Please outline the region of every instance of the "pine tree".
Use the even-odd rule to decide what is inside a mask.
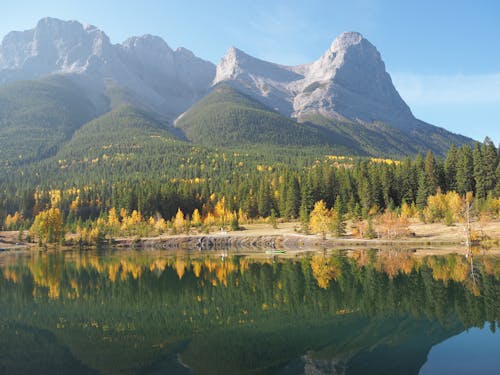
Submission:
[[[301,203],[300,210],[308,216],[312,210],[314,205],[314,201],[310,179],[306,178],[305,177],[303,184],[302,183],[301,199]]]
[[[445,186],[447,191],[457,191],[457,183],[456,179],[458,159],[456,147],[452,144],[447,154],[444,165],[445,182]]]
[[[476,197],[479,199],[484,199],[486,196],[486,184],[482,150],[480,144],[476,142],[473,153],[473,166],[475,186]]]
[[[427,185],[427,179],[425,173],[421,172],[419,176],[418,181],[418,187],[416,199],[416,204],[419,210],[422,211],[425,207],[427,203],[427,198],[429,194],[428,186]]]
[[[465,145],[459,150],[457,158],[458,159],[456,176],[457,188],[459,194],[464,195],[468,192],[473,192],[475,187],[474,184],[474,168],[472,150],[469,145]]]
[[[298,216],[301,203],[301,195],[299,183],[297,177],[292,175],[289,180],[288,183],[287,195],[285,216],[289,218],[297,218]]]
[[[496,173],[496,185],[495,190],[496,196],[500,196],[500,162],[497,166]]]
[[[345,233],[346,225],[344,215],[344,211],[343,206],[341,200],[338,195],[334,207],[331,211],[332,233],[334,236],[339,237],[343,236]]]
[[[496,188],[497,179],[496,176],[496,172],[498,161],[497,149],[493,143],[490,138],[486,137],[483,143],[482,150],[482,154],[484,186],[486,194]]]
[[[433,151],[428,151],[425,160],[424,164],[424,168],[428,194],[432,195],[435,194],[437,189],[439,185],[438,181],[438,177],[436,165],[436,161],[432,152]]]
[[[259,216],[264,217],[269,217],[270,211],[272,204],[269,186],[266,179],[262,179],[259,187],[257,204]]]

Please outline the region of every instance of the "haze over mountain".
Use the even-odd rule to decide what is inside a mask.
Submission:
[[[52,18],[41,19],[34,29],[23,31],[14,31],[5,36],[0,47],[0,82],[37,79],[48,75],[63,74],[78,83],[86,90],[100,112],[106,112],[111,107],[124,101],[131,102],[165,117],[170,118],[185,110],[205,93],[213,79],[215,68],[213,64],[196,57],[191,51],[183,48],[172,50],[163,39],[150,35],[129,38],[121,44],[111,44],[107,35],[94,26],[81,24],[75,21],[63,21]]]
[[[9,32],[0,46],[0,141],[17,159],[23,146],[23,140],[44,126],[48,131],[41,132],[30,144],[40,143],[40,151],[30,153],[29,160],[48,156],[71,138],[76,130],[87,122],[124,105],[136,108],[140,113],[153,118],[182,139],[208,146],[226,146],[237,147],[242,144],[258,144],[327,145],[346,152],[364,155],[401,155],[425,152],[430,149],[441,155],[452,144],[460,145],[471,140],[417,120],[396,90],[377,49],[358,32],[342,33],[317,61],[297,66],[285,66],[257,59],[234,47],[230,48],[217,66],[196,56],[186,48],[172,50],[162,38],[150,35],[130,38],[120,44],[112,44],[106,34],[94,26],[44,17],[32,30]],[[68,114],[57,118],[58,123],[40,121],[47,111],[61,106]],[[53,131],[58,127],[65,130],[63,136],[55,137]],[[21,85],[12,82],[21,80],[31,81]],[[30,115],[18,110],[20,104]],[[73,97],[68,104],[68,89]],[[85,107],[75,109],[75,102]],[[21,139],[18,147],[13,139]],[[37,96],[29,96],[32,90]]]

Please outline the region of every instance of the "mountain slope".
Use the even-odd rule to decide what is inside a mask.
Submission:
[[[409,132],[402,129],[395,128],[387,124],[379,122],[362,124],[357,122],[341,121],[324,117],[318,114],[303,116],[302,121],[315,125],[322,129],[325,136],[332,144],[341,144],[361,155],[400,157],[408,155],[424,154],[431,149],[435,155],[443,155],[449,148],[451,144],[460,145],[471,142],[469,138],[451,133],[443,129],[421,122],[418,127]]]
[[[45,18],[40,20],[34,29],[19,32],[15,31],[6,35],[0,46],[0,83],[18,80],[30,80],[42,78],[48,75],[63,74],[76,83],[86,92],[89,98],[103,99],[107,86],[118,87],[129,93],[127,97],[129,104],[143,108],[165,118],[178,116],[204,94],[210,86],[215,73],[215,66],[211,63],[198,58],[191,52],[183,48],[172,50],[163,39],[149,35],[129,38],[121,44],[112,44],[106,34],[94,26],[81,24],[75,21],[64,21],[53,18]],[[107,100],[97,100],[94,104],[104,112],[109,109]]]
[[[184,134],[191,142],[207,146],[239,147],[243,145],[261,145],[329,146],[335,152],[364,155],[391,156],[411,155],[429,150],[442,156],[452,143],[458,146],[473,141],[416,119],[395,88],[377,49],[358,32],[342,33],[318,60],[298,66],[285,66],[257,59],[234,47],[230,48],[217,67],[183,48],[173,49],[160,37],[146,35],[130,38],[120,44],[112,44],[106,34],[94,26],[44,17],[32,30],[7,33],[0,46],[0,156],[7,165],[51,157],[82,125],[110,111],[114,117],[127,105],[151,123],[165,125],[175,123],[177,127],[168,129],[182,139]],[[124,130],[105,117],[105,123],[119,133]],[[13,83],[21,79],[32,81]]]
[[[277,113],[268,108],[258,101],[227,85],[219,85],[214,88],[212,92],[198,102],[178,119],[175,126],[183,130],[189,140],[195,143],[207,146],[235,146],[249,144],[302,145],[315,145],[326,144],[319,131],[305,124],[300,124]]]
[[[52,78],[39,81],[22,81],[0,87],[0,158],[2,162],[18,164],[44,158],[54,154],[61,145],[84,123],[90,120],[97,114],[94,106],[82,93],[80,89],[68,80],[62,77]]]
[[[70,160],[77,160],[101,158],[106,155],[110,157],[125,153],[129,153],[133,150],[143,149],[147,150],[148,146],[153,140],[168,141],[176,139],[164,126],[149,115],[138,109],[130,106],[124,105],[117,108],[83,125],[61,149],[57,156],[58,159]]]
[[[284,66],[263,61],[250,56],[235,48],[230,48],[217,67],[214,84],[224,83],[233,87],[286,116],[313,123],[318,119],[318,125],[326,129],[330,140],[340,140],[344,144],[372,154],[381,155],[385,154],[396,155],[413,154],[431,149],[437,154],[443,154],[452,144],[459,145],[472,142],[472,140],[425,123],[415,118],[395,88],[377,49],[359,33],[352,32],[341,34],[321,57],[312,63],[296,66]]]

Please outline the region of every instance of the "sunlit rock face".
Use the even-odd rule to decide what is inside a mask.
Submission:
[[[262,101],[282,114],[300,119],[315,114],[336,119],[372,123],[378,121],[404,128],[412,126],[415,120],[409,108],[399,95],[394,86],[377,49],[359,33],[349,32],[338,36],[327,51],[317,60],[311,63],[297,66],[283,66],[254,58],[233,47],[229,49],[218,65],[214,83],[227,82]]]

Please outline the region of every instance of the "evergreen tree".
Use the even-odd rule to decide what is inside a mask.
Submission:
[[[456,179],[457,171],[458,159],[457,150],[455,146],[456,145],[452,145],[446,157],[444,165],[445,183],[446,191],[457,191],[457,183]]]
[[[301,213],[305,213],[308,217],[313,208],[314,204],[314,200],[312,191],[312,187],[311,182],[309,178],[304,178],[303,180],[301,194],[301,204],[300,209]]]
[[[475,196],[479,199],[484,199],[487,193],[487,189],[485,176],[485,172],[483,160],[483,155],[480,143],[476,142],[473,153],[473,166],[475,186]]]
[[[424,164],[424,168],[428,194],[432,195],[435,194],[439,185],[438,176],[436,165],[436,161],[432,152],[433,151],[428,151],[425,160]]]
[[[299,183],[297,177],[294,175],[289,178],[288,184],[285,216],[289,218],[297,218],[299,211],[301,203],[301,195]]]
[[[483,143],[482,150],[483,174],[484,182],[484,186],[486,194],[496,188],[497,179],[496,176],[496,172],[498,161],[497,149],[493,143],[490,138],[486,137]]]
[[[473,192],[475,187],[474,184],[474,167],[472,151],[471,147],[469,145],[465,145],[459,150],[458,157],[457,171],[456,176],[457,186],[457,190],[462,196],[468,192]]]
[[[338,195],[334,207],[331,212],[332,232],[333,236],[339,237],[343,236],[345,233],[346,226],[344,214],[344,209],[341,200]]]
[[[272,207],[272,203],[269,186],[266,179],[264,177],[261,181],[259,188],[258,195],[257,205],[258,211],[259,216],[263,217],[267,217],[270,215],[270,211]]]
[[[428,186],[427,183],[427,179],[425,173],[422,171],[419,176],[418,181],[418,187],[416,199],[416,204],[419,210],[422,211],[425,207],[427,203],[427,198],[429,194]]]
[[[399,171],[399,179],[401,182],[401,190],[400,192],[401,200],[409,204],[415,201],[416,197],[417,188],[418,188],[417,182],[418,180],[415,166],[409,158],[406,158],[401,164]]]
[[[500,162],[497,166],[496,173],[496,186],[495,190],[496,196],[500,196]]]

